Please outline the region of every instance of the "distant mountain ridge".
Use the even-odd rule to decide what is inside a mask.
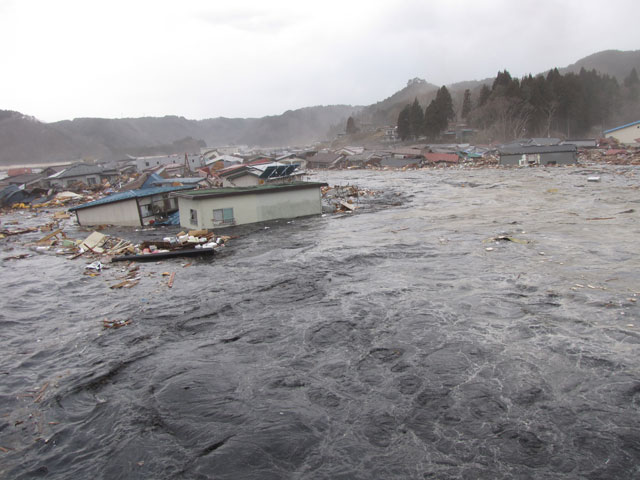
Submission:
[[[94,158],[108,160],[120,159],[129,154],[139,156],[166,153],[183,153],[185,147],[191,146],[190,151],[198,150],[199,146],[250,145],[269,147],[292,145],[306,145],[322,139],[333,128],[342,128],[348,117],[359,109],[352,106],[337,105],[310,107],[286,112],[280,115],[246,119],[238,118],[220,118],[201,120],[192,120],[175,116],[114,119],[82,118],[44,124],[32,117],[11,111],[0,111],[0,165],[10,165],[59,162],[84,158]]]
[[[425,107],[434,97],[438,87],[418,77],[409,81],[406,86],[386,99],[365,107],[356,107],[348,105],[318,106],[287,111],[282,114],[258,118],[215,118],[203,120],[192,120],[176,116],[111,119],[85,118],[49,123],[44,123],[18,112],[0,110],[0,165],[11,165],[60,162],[84,158],[111,160],[122,158],[126,155],[146,155],[168,153],[181,153],[188,149],[193,151],[201,146],[244,145],[270,147],[293,145],[307,145],[344,131],[347,118],[355,114],[360,121],[380,125],[394,124],[401,109],[416,98]],[[607,50],[586,57],[567,67],[559,69],[561,73],[576,72],[583,68],[614,76],[621,82],[634,67],[640,72],[640,50],[632,51]],[[491,83],[493,78],[480,81],[459,82],[450,86],[454,103],[460,103],[464,88],[477,88],[484,83]]]

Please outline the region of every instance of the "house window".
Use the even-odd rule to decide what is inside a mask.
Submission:
[[[96,183],[96,179],[93,177],[87,177],[87,184],[90,185],[95,185]]]
[[[145,166],[148,167],[149,167],[149,162],[147,161],[145,161]]]
[[[197,210],[191,209],[190,210],[190,223],[197,226],[198,225],[197,214]]]
[[[143,204],[139,205],[140,209],[140,213],[143,218],[148,217],[152,215],[151,210],[151,206],[148,204]]]
[[[213,209],[213,225],[231,225],[235,223],[233,208],[226,208],[222,209]]]

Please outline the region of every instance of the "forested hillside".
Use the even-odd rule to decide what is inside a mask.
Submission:
[[[640,82],[636,68],[632,68],[620,83],[614,76],[583,68],[577,73],[562,74],[556,68],[543,75],[514,78],[506,70],[498,73],[491,87],[485,84],[473,91],[465,89],[461,107],[455,110],[449,91],[442,86],[435,99],[422,111],[417,99],[411,104],[407,104],[398,116],[398,129],[400,136],[404,139],[423,135],[432,140],[437,140],[452,120],[466,123],[477,130],[476,141],[505,141],[521,137],[554,136],[568,137],[593,136],[612,126],[640,118]]]

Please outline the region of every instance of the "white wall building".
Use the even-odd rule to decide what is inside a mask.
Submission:
[[[603,132],[606,138],[614,138],[618,140],[618,142],[625,144],[640,144],[640,120],[635,122],[620,126]]]

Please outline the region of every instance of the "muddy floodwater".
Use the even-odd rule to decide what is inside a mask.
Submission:
[[[316,174],[312,179],[381,191],[353,214],[328,215],[242,227],[230,231],[238,236],[214,259],[180,259],[140,265],[141,282],[131,289],[109,289],[123,273],[123,265],[112,264],[98,276],[83,275],[90,260],[35,252],[24,243],[43,236],[38,232],[1,240],[1,257],[32,253],[28,258],[1,261],[0,344],[0,478],[100,479],[635,479],[640,478],[640,173],[639,167],[570,168],[449,170],[395,172],[345,171]],[[114,229],[103,232],[134,241],[165,236],[173,230]],[[45,216],[11,213],[0,220],[20,219],[22,226],[43,224]],[[103,319],[132,321],[120,329],[103,329]],[[64,229],[71,238],[88,236],[69,220]],[[167,288],[167,272],[176,272],[173,288]]]

